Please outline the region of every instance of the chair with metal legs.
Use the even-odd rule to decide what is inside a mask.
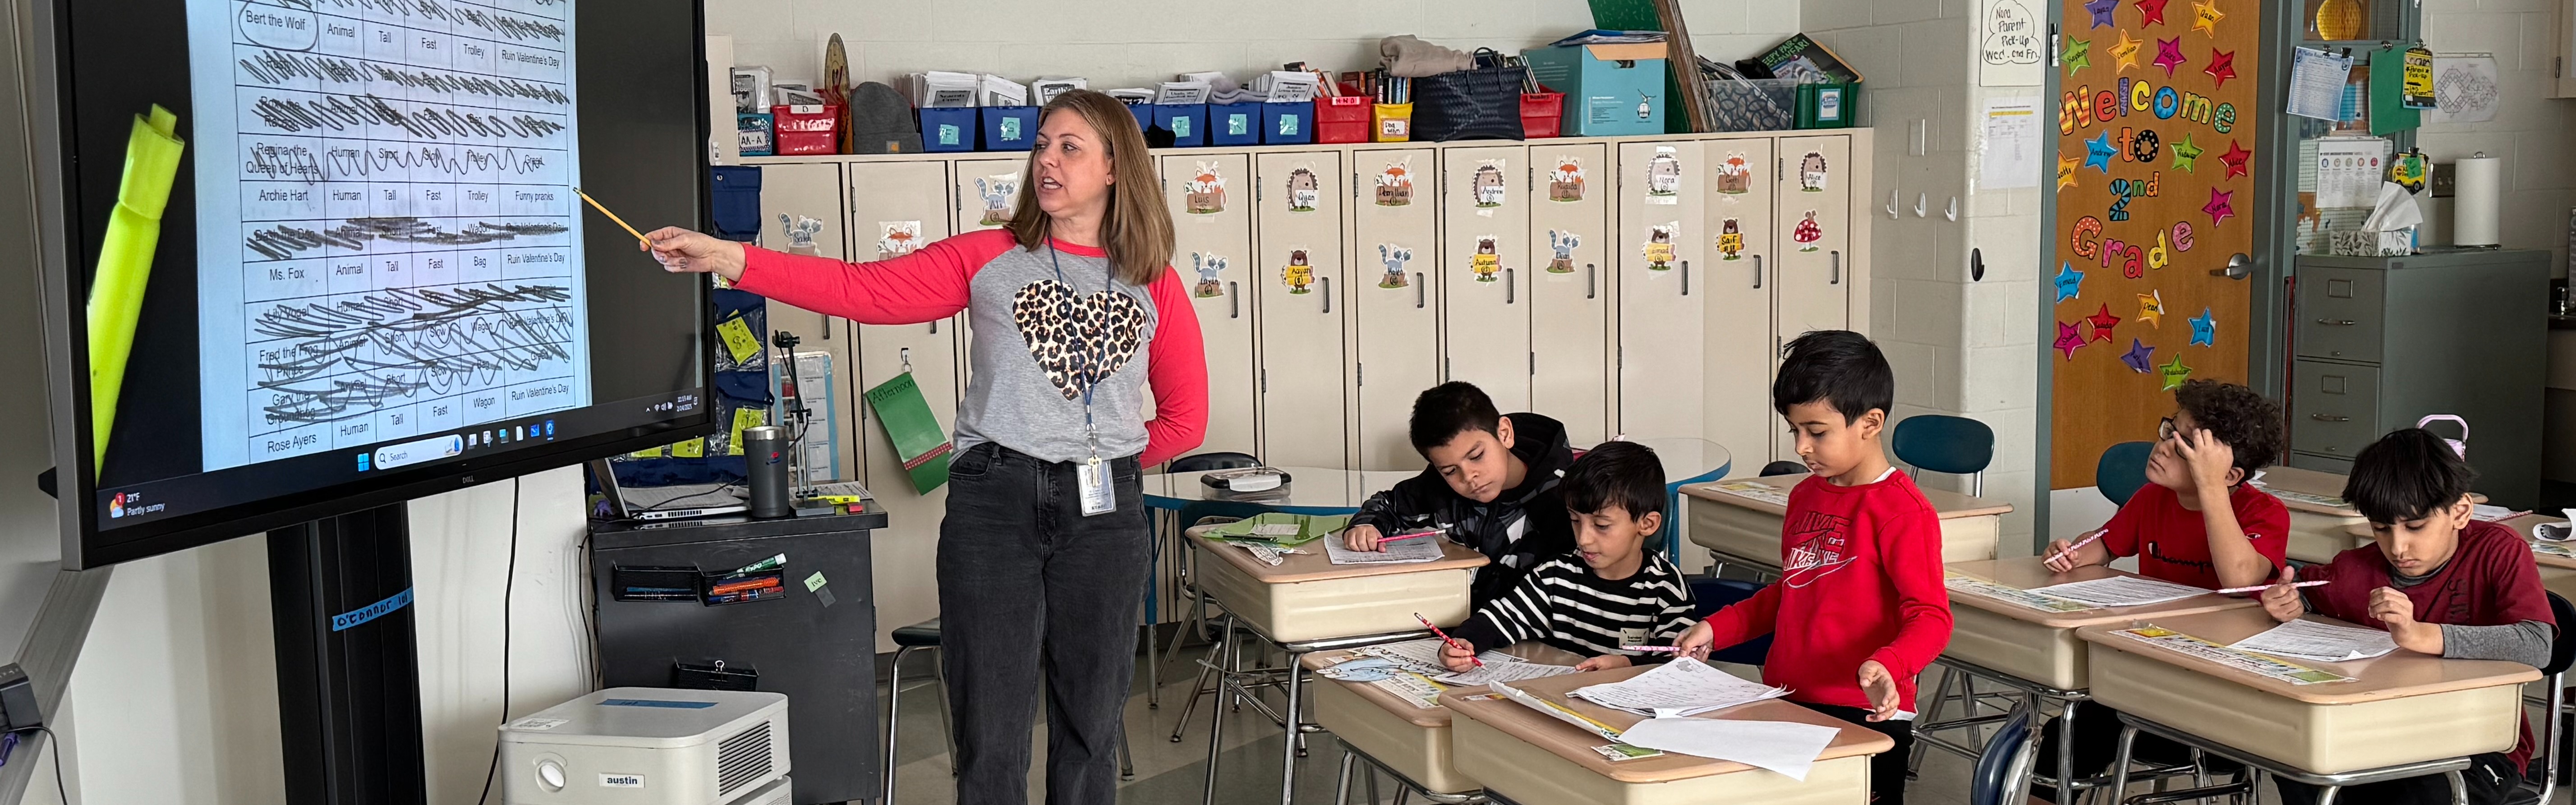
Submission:
[[[940,619],[934,619],[896,629],[891,635],[898,648],[891,663],[888,684],[887,724],[885,740],[884,791],[883,805],[894,805],[898,764],[897,753],[903,660],[916,651],[938,652],[941,644]],[[941,695],[939,711],[947,739],[952,771],[954,776],[955,741],[953,728],[945,697],[946,688],[943,662],[936,666],[936,677]]]

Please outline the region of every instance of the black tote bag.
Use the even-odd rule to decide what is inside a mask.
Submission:
[[[1524,131],[1520,113],[1520,98],[1526,78],[1526,66],[1501,66],[1501,57],[1489,49],[1481,49],[1476,53],[1478,68],[1414,79],[1415,110],[1413,120],[1413,139],[1439,141],[1482,139],[1523,139]]]

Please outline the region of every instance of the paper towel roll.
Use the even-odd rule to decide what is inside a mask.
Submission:
[[[2491,246],[2500,244],[2499,229],[2501,177],[2500,159],[2481,155],[2457,159],[2453,168],[2456,178],[2453,202],[2453,244],[2463,246]]]

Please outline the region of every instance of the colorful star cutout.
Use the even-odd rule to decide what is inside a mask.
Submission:
[[[2214,87],[2223,87],[2226,80],[2236,77],[2236,72],[2232,66],[2233,52],[2224,52],[2216,51],[2213,47],[2211,60],[2204,71],[2214,78]]]
[[[2106,128],[2096,139],[2086,141],[2087,153],[2083,164],[2087,167],[2097,167],[2104,173],[2108,173],[2111,159],[2117,155],[2118,151],[2111,141],[2111,132]]]
[[[2133,338],[2132,348],[2121,357],[2122,362],[2134,371],[2140,373],[2148,373],[2152,367],[2152,353],[2155,348]]]
[[[2144,43],[2129,36],[2128,32],[2121,31],[2120,40],[2112,45],[2110,52],[2115,60],[2117,71],[2123,71],[2139,66],[2138,58]]]
[[[2061,350],[2066,360],[2071,361],[2076,350],[2086,345],[2085,339],[2080,335],[2078,325],[2074,323],[2058,322],[2058,335],[2054,342],[2054,347]]]
[[[2216,8],[2216,0],[2202,0],[2193,4],[2194,18],[2192,28],[2203,32],[2214,39],[2216,24],[2227,15]]]
[[[2057,165],[2057,190],[2061,191],[2066,188],[2076,185],[2076,171],[2080,164],[2081,160],[2072,156],[2058,158]]]
[[[2080,285],[2085,273],[2073,269],[2070,263],[2061,262],[2061,270],[2053,279],[2057,294],[2056,301],[2061,302],[2080,296]]]
[[[2136,0],[2136,4],[2140,12],[2141,18],[2141,27],[2165,23],[2164,12],[2169,0]]]
[[[2085,319],[2091,326],[2090,340],[2113,342],[2112,329],[2121,319],[2110,313],[2106,301],[2097,313]]]
[[[2149,294],[2137,294],[2140,310],[2136,318],[2137,322],[2146,323],[2160,329],[2160,319],[2164,312],[2160,296],[2160,291],[2154,291]]]
[[[2188,62],[2179,48],[2179,37],[2167,40],[2157,40],[2159,51],[2158,55],[2152,62],[2155,66],[2165,68],[2170,79],[2178,67]]]
[[[2215,322],[2214,317],[2210,309],[2205,307],[2204,311],[2200,316],[2189,319],[2193,331],[2188,343],[2194,345],[2214,346],[2214,334]]]
[[[2088,28],[2099,27],[2108,27],[2116,25],[2113,16],[2119,4],[2119,0],[2089,0],[2083,4],[2083,8],[2091,15],[2091,22]]]
[[[2196,168],[2196,160],[2205,150],[2194,145],[2190,134],[2186,132],[2185,139],[2170,146],[2174,157],[2172,168],[2186,172],[2194,172]]]
[[[2073,40],[2062,55],[2061,59],[2069,76],[2090,65],[2090,40]]]
[[[2232,191],[2221,191],[2212,187],[2209,200],[2201,210],[2211,216],[2211,226],[2216,228],[2224,219],[2235,215],[2232,208]]]
[[[2226,169],[2226,178],[2249,175],[2248,163],[2254,152],[2243,148],[2237,141],[2232,140],[2228,150],[2219,156]]]
[[[2170,362],[2158,368],[2162,377],[2162,390],[2170,391],[2180,387],[2189,379],[2192,369],[2181,362],[2177,353]]]

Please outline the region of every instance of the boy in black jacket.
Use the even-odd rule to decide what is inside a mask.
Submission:
[[[1569,517],[1555,487],[1573,459],[1561,422],[1532,413],[1499,414],[1488,396],[1471,384],[1451,381],[1428,390],[1416,399],[1409,426],[1409,439],[1430,463],[1424,472],[1364,501],[1342,538],[1351,549],[1375,551],[1382,537],[1428,528],[1444,529],[1448,539],[1476,549],[1495,563],[1477,573],[1470,592],[1475,607],[1512,589],[1519,579],[1542,561],[1575,550]]]

